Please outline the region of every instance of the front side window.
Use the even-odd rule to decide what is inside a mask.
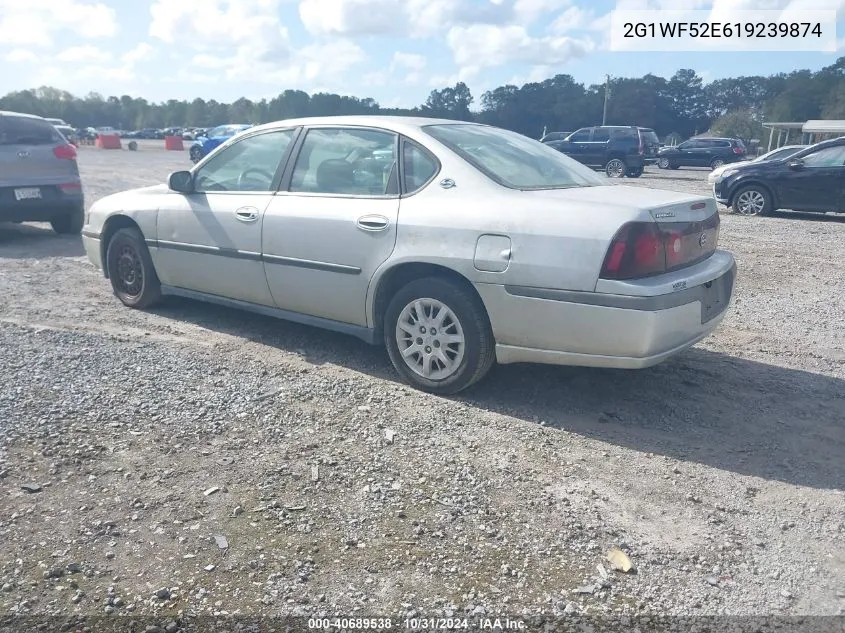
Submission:
[[[506,187],[525,190],[566,188],[607,185],[605,181],[589,168],[544,144],[516,133],[498,128],[473,124],[439,124],[424,126],[423,130],[493,180]]]
[[[194,189],[199,192],[220,192],[271,191],[276,172],[293,138],[293,130],[279,130],[247,137],[227,147],[214,156],[195,173]]]
[[[419,189],[424,185],[434,176],[438,169],[438,164],[427,152],[407,141],[403,143],[403,165],[404,191],[407,193],[413,193]]]
[[[394,174],[397,162],[397,134],[380,130],[349,128],[316,128],[308,131],[295,163],[289,192],[368,196],[394,195],[398,193]]]
[[[569,142],[585,142],[590,141],[591,132],[590,128],[583,128],[573,133],[569,138]]]
[[[807,155],[803,157],[803,162],[806,167],[824,167],[843,166],[845,163],[845,145],[842,146],[828,147]]]

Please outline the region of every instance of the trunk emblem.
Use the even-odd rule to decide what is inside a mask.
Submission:
[[[698,242],[700,247],[703,248],[706,244],[708,240],[708,238],[706,232],[703,232],[699,237]]]
[[[20,159],[26,159],[30,157],[30,152],[25,150],[22,150],[17,153],[17,157]]]

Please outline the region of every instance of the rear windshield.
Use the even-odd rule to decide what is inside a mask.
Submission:
[[[648,143],[659,144],[659,139],[657,135],[654,130],[650,129],[642,129],[641,134],[644,142]]]
[[[1,116],[0,121],[0,145],[52,145],[62,140],[59,134],[50,123],[44,120],[25,117],[9,116]]]
[[[595,172],[551,147],[517,133],[498,128],[473,124],[439,124],[424,126],[423,130],[496,182],[509,188],[527,190],[568,188],[607,185]]]

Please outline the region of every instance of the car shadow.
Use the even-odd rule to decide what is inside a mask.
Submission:
[[[48,224],[32,223],[13,224],[0,222],[0,258],[14,259],[40,257],[77,257],[85,254],[80,235],[57,235]]]
[[[527,365],[497,366],[484,382],[450,399],[480,409],[561,430],[645,453],[652,453],[745,475],[815,488],[845,490],[845,380],[749,360],[696,347],[656,367],[637,371]],[[165,318],[190,322],[212,330],[295,353],[315,365],[330,363],[393,382],[399,382],[383,348],[368,345],[353,337],[186,299],[170,298],[154,312]]]

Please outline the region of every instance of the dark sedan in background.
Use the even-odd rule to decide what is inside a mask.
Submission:
[[[727,168],[714,184],[714,195],[719,203],[731,207],[737,213],[745,215],[765,215],[778,209],[812,212],[845,212],[845,137],[818,143],[782,159],[757,163],[749,162]]]
[[[662,169],[677,169],[681,167],[708,167],[714,169],[726,164],[747,160],[747,150],[742,140],[733,138],[693,138],[673,147],[664,147],[659,150],[657,160],[658,167]]]

